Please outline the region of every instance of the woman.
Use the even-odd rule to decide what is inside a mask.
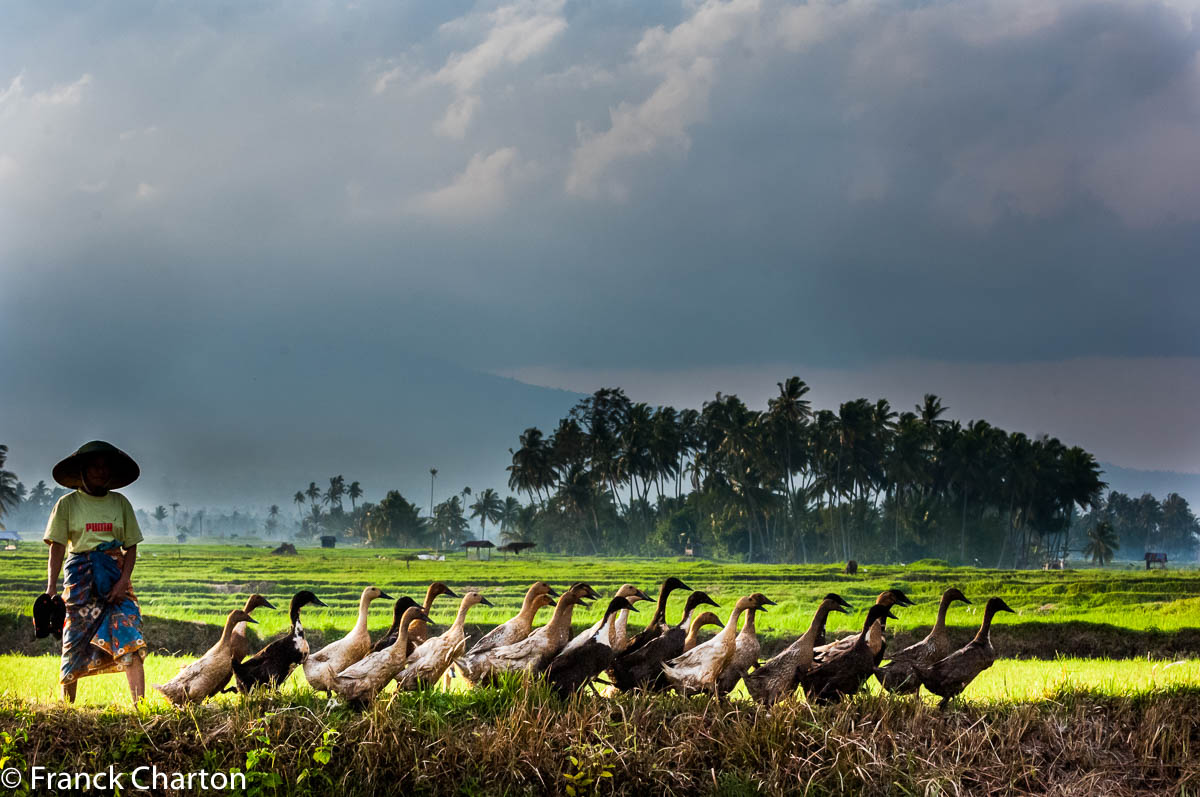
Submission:
[[[53,477],[62,486],[76,489],[55,503],[43,540],[50,546],[46,595],[57,595],[59,572],[66,556],[64,587],[67,611],[64,629],[60,681],[65,699],[75,701],[78,678],[124,669],[135,704],[144,694],[143,658],[148,654],[141,630],[140,609],[131,587],[131,576],[136,559],[136,546],[143,538],[133,510],[127,498],[113,491],[136,481],[141,471],[133,459],[107,442],[93,440],[54,466]]]

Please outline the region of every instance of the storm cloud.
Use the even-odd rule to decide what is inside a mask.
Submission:
[[[918,360],[977,365],[1103,358],[1200,357],[1195,297],[1200,294],[1200,17],[1197,3],[1038,0],[914,3],[694,0],[673,4],[532,1],[479,3],[20,4],[8,7],[0,41],[0,355],[6,375],[5,424],[22,424],[37,409],[76,414],[161,400],[160,386],[336,378],[344,385],[417,355],[489,372],[714,369],[784,363],[845,370]],[[94,378],[122,385],[100,396],[77,389]]]

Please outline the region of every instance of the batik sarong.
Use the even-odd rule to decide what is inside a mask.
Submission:
[[[67,609],[63,638],[60,683],[66,685],[86,676],[124,670],[133,662],[133,656],[143,658],[147,655],[146,644],[142,635],[140,608],[132,592],[112,604],[105,598],[121,576],[124,554],[118,541],[105,542],[94,550],[68,555],[65,568],[65,601]]]

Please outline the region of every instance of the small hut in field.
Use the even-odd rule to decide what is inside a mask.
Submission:
[[[321,548],[332,549],[336,547],[337,537],[332,535],[324,535],[320,537]]]
[[[471,551],[474,550],[476,559],[482,561],[481,552],[485,550],[489,552],[486,560],[490,562],[490,557],[491,549],[495,548],[494,544],[487,540],[473,540],[462,543],[466,551],[466,555],[469,560]]]

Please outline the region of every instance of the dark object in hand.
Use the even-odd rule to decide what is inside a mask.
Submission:
[[[35,638],[40,639],[52,635],[61,639],[64,627],[66,611],[65,603],[60,595],[50,596],[42,593],[35,601],[33,612],[33,619],[35,634]]]

